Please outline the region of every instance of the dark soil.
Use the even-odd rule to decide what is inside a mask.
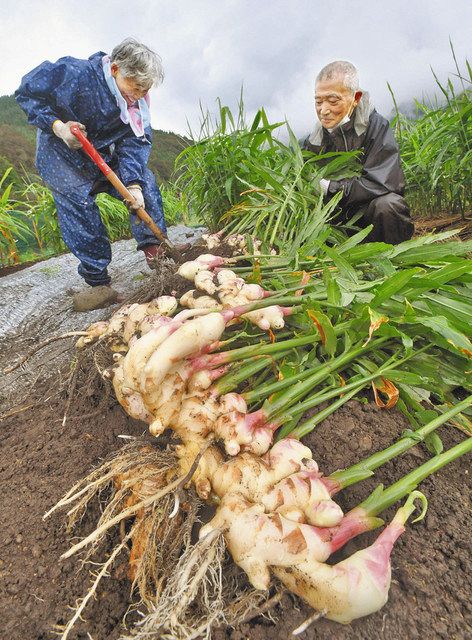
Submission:
[[[18,264],[9,265],[3,266],[5,265],[0,265],[0,278],[22,270],[36,263],[36,261],[31,261]]]
[[[447,215],[424,218],[415,218],[415,235],[424,235],[425,233],[438,232],[449,230],[460,230],[457,237],[465,241],[472,238],[472,217],[470,212],[464,217],[457,215]]]
[[[22,270],[26,268],[48,260],[52,257],[55,257],[66,252],[60,252],[50,255],[38,256],[37,259],[9,265],[0,264],[0,278]]]
[[[470,459],[463,458],[456,461],[422,483],[421,489],[429,499],[429,508],[424,521],[409,526],[397,543],[392,556],[392,581],[388,603],[377,613],[344,626],[327,620],[318,620],[300,638],[316,640],[403,640],[444,638],[458,640],[472,637],[471,574],[472,570],[470,532],[472,517],[470,510]],[[351,401],[321,424],[304,441],[313,451],[315,458],[325,473],[353,464],[374,451],[389,445],[408,425],[406,419],[396,410],[380,410],[371,400],[367,404]],[[242,640],[248,638],[260,640],[286,639],[291,637],[291,632],[314,612],[287,594],[277,609],[277,625],[261,619],[235,630],[215,633],[215,640]],[[351,487],[340,494],[337,500],[344,509],[351,508],[363,500],[379,482],[387,486],[427,460],[429,453],[421,446],[416,445],[400,458],[392,461],[376,472],[375,477]],[[338,561],[373,542],[378,533],[372,532],[350,542],[332,560]],[[451,447],[463,437],[451,427],[442,430],[445,449]],[[393,506],[383,516],[388,521],[396,511]]]
[[[58,557],[69,547],[69,539],[64,526],[65,516],[63,512],[43,522],[42,515],[81,477],[87,475],[91,468],[116,447],[120,447],[124,441],[116,437],[123,433],[137,435],[142,433],[143,425],[135,423],[114,403],[90,421],[79,420],[74,416],[62,427],[65,399],[58,398],[7,420],[3,423],[3,445],[1,450],[0,471],[3,523],[1,538],[2,546],[0,608],[0,639],[5,640],[45,640],[56,636],[52,632],[55,626],[66,623],[72,615],[68,607],[74,605],[76,599],[85,594],[89,583],[88,571],[78,572],[77,558],[61,562]],[[90,624],[80,624],[70,637],[75,640],[87,638],[85,627],[93,639],[118,638],[121,619],[126,610],[130,587],[127,581],[112,577],[104,585],[97,600],[91,604],[86,619],[95,621]],[[43,390],[45,396],[50,394],[48,390]],[[126,567],[121,573],[126,577]],[[98,511],[91,517],[96,519]]]
[[[69,546],[63,511],[43,522],[42,516],[75,482],[84,476],[108,454],[122,445],[120,434],[141,435],[145,426],[129,418],[112,398],[94,417],[82,419],[85,405],[92,411],[98,399],[93,396],[78,398],[70,408],[68,422],[61,426],[66,399],[59,397],[3,421],[0,467],[3,524],[0,538],[4,552],[0,564],[2,579],[0,595],[0,639],[5,640],[53,640],[53,628],[68,621],[71,614],[69,607],[86,592],[89,582],[88,570],[78,571],[80,563],[76,557],[62,562],[58,558]],[[472,637],[470,578],[472,567],[470,552],[470,534],[472,522],[467,498],[470,494],[469,460],[462,458],[424,482],[422,488],[431,502],[425,521],[408,527],[393,553],[393,580],[388,604],[378,613],[345,626],[323,620],[318,621],[301,637],[324,640],[430,638],[464,639]],[[384,447],[400,434],[407,424],[397,411],[381,411],[373,403],[351,402],[323,423],[307,440],[321,468],[328,472],[355,462],[372,451]],[[97,598],[87,607],[84,618],[69,635],[70,640],[117,640],[122,628],[122,619],[128,607],[130,583],[127,578],[127,561],[125,556],[99,589]],[[276,609],[278,623],[262,618],[256,619],[238,629],[215,630],[214,639],[289,639],[292,630],[310,615],[310,609],[287,595]],[[400,459],[393,461],[377,473],[375,478],[348,489],[339,497],[343,508],[355,505],[380,481],[388,484],[425,460],[427,455],[422,447],[416,446]],[[348,544],[347,554],[370,542],[376,535],[372,533]],[[460,433],[448,427],[443,437],[446,448],[462,437]],[[86,532],[98,517],[98,506],[81,526],[80,533]],[[50,393],[44,389],[38,393],[37,402]]]
[[[185,261],[188,261],[196,259],[199,256],[203,254],[210,254],[223,257],[230,257],[233,255],[234,249],[233,247],[229,246],[223,241],[218,247],[213,248],[209,250],[206,244],[202,239],[198,239],[184,254]]]

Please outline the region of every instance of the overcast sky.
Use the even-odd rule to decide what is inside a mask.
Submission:
[[[187,132],[187,119],[195,128],[199,121],[199,102],[213,110],[218,96],[233,109],[243,83],[246,108],[251,115],[261,106],[265,106],[272,120],[288,119],[297,134],[309,131],[313,121],[313,84],[316,73],[325,64],[336,59],[348,59],[359,67],[362,88],[369,90],[379,111],[388,115],[393,105],[386,84],[390,81],[399,103],[435,90],[430,65],[443,81],[455,70],[448,42],[451,36],[460,65],[470,56],[472,5],[471,0],[178,0],[130,0],[126,2],[86,0],[0,0],[0,37],[0,95],[12,93],[19,84],[22,75],[46,59],[53,61],[64,55],[86,58],[98,50],[108,52],[126,36],[135,36],[161,55],[166,75],[164,84],[151,93],[153,127],[183,133]]]

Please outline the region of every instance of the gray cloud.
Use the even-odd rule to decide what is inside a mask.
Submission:
[[[463,0],[425,0],[398,0],[394,3],[384,0],[321,1],[241,0],[191,0],[125,3],[114,1],[99,5],[91,0],[44,0],[40,3],[4,0],[0,9],[0,19],[3,26],[0,53],[3,63],[0,81],[0,94],[11,93],[18,86],[21,76],[44,59],[54,60],[64,55],[85,57],[98,50],[108,51],[125,36],[134,35],[151,46],[162,56],[166,72],[165,84],[152,93],[153,127],[185,133],[187,118],[194,128],[199,122],[199,102],[213,110],[217,96],[234,108],[243,83],[245,104],[250,116],[263,104],[274,121],[287,117],[298,135],[309,129],[313,121],[313,79],[319,69],[332,59],[349,59],[359,67],[363,87],[369,90],[381,113],[389,113],[392,105],[386,82],[390,82],[400,103],[436,90],[430,64],[442,79],[455,70],[448,39],[452,38],[459,61],[463,62],[468,53],[468,29],[472,16],[472,3]]]

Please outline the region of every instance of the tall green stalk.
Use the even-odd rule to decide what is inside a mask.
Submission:
[[[331,373],[342,369],[348,364],[362,354],[383,344],[388,338],[379,338],[377,340],[358,346],[339,356],[328,361],[311,373],[306,379],[301,382],[296,380],[297,376],[295,376],[295,383],[274,399],[264,403],[264,410],[268,417],[272,419],[276,418],[281,412],[286,412],[289,408],[303,397],[319,383],[325,380]],[[296,435],[293,437],[302,437]]]

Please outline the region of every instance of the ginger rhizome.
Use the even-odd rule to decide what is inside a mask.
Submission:
[[[345,623],[378,610],[386,602],[390,581],[390,553],[411,509],[403,507],[374,544],[332,567],[325,563],[331,554],[352,538],[381,524],[375,512],[359,507],[345,514],[332,497],[343,486],[331,478],[324,478],[309,449],[291,436],[274,443],[274,431],[291,418],[290,411],[323,377],[346,365],[355,356],[383,342],[385,337],[357,346],[351,353],[332,358],[326,365],[279,386],[286,390],[274,400],[249,413],[246,397],[222,385],[226,392],[220,393],[218,380],[224,378],[233,359],[231,351],[214,353],[221,347],[227,326],[246,320],[265,331],[282,329],[294,309],[265,303],[272,294],[256,284],[249,284],[225,266],[224,258],[206,254],[180,266],[179,273],[196,287],[180,297],[180,304],[187,308],[178,313],[175,298],[161,297],[145,305],[130,305],[117,312],[108,323],[96,323],[78,343],[81,348],[94,341],[109,338],[117,351],[113,367],[104,373],[111,377],[118,401],[131,416],[147,423],[151,434],[157,437],[169,428],[181,442],[172,448],[177,460],[175,475],[189,476],[199,497],[216,505],[215,515],[200,530],[201,541],[222,537],[235,563],[245,571],[253,588],[267,591],[274,575],[312,606],[324,611],[327,617]],[[133,571],[139,575],[140,557],[148,557],[145,551],[152,527],[144,509],[140,514],[141,543],[133,542]],[[137,486],[133,499],[137,501],[147,494],[152,484]],[[262,360],[243,364],[254,372]],[[309,344],[309,339],[296,338],[290,343]],[[274,345],[274,353],[291,347],[287,345]],[[117,488],[127,478],[115,479]]]

